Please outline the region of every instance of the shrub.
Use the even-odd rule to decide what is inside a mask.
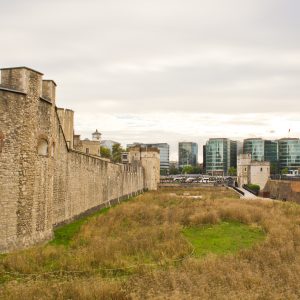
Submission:
[[[255,184],[248,184],[245,186],[254,192],[258,193],[260,190],[260,186]]]

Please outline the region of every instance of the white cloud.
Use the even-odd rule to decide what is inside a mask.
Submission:
[[[151,0],[106,0],[100,1],[92,0],[14,1],[0,0],[0,53],[2,66],[26,65],[45,73],[45,77],[54,79],[58,85],[58,105],[76,110],[76,130],[85,135],[97,128],[102,131],[105,138],[119,140],[124,144],[135,141],[166,141],[172,145],[172,158],[176,155],[178,140],[192,140],[202,144],[208,137],[223,136],[238,138],[253,136],[284,136],[290,127],[295,128],[294,134],[299,136],[300,102],[300,41],[299,36],[300,20],[299,16],[300,2],[296,0],[213,0],[209,1],[199,0]]]

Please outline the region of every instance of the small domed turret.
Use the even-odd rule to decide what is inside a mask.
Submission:
[[[92,140],[95,141],[100,141],[101,137],[101,133],[96,129],[96,130],[92,135]]]

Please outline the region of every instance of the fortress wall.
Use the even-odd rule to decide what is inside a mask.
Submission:
[[[300,203],[300,183],[299,181],[279,180],[273,180],[269,179],[264,189],[263,188],[263,193],[267,194],[269,197],[274,198],[279,200],[292,201],[299,203]]]
[[[55,95],[54,82],[50,81],[45,85],[41,73],[25,68],[16,68],[2,71],[2,76],[0,90],[0,253],[18,248],[23,248],[36,243],[49,240],[53,234],[53,227],[58,224],[68,222],[82,214],[100,206],[109,201],[137,193],[144,189],[144,169],[139,162],[134,165],[126,165],[114,164],[98,157],[83,154],[68,148],[66,139],[55,106]],[[42,91],[42,86],[46,86],[47,91]]]
[[[74,151],[67,152],[62,139],[59,139],[62,143],[58,149],[60,158],[57,162],[55,167],[54,178],[53,216],[53,224],[56,225],[73,219],[77,216],[110,200],[120,199],[124,196],[143,191],[144,186],[143,175],[143,170],[141,166],[135,167],[130,165],[125,170],[125,166],[108,162],[99,158],[90,156]]]
[[[141,153],[141,158],[142,164],[145,168],[145,188],[149,189],[150,190],[156,190],[158,185],[160,181],[160,162],[159,155],[160,157],[159,151],[155,152],[151,148],[149,152],[147,148],[145,148]]]
[[[24,110],[25,96],[24,94],[7,93],[0,90],[0,133],[1,137],[0,152],[0,249],[13,242],[17,234],[17,212],[19,199],[20,181],[19,176],[20,168],[19,168],[21,152],[21,143],[24,133],[22,126],[15,126],[15,124],[23,123],[18,121],[23,119],[23,114],[14,108],[18,107]]]
[[[69,109],[57,108],[57,112],[64,134],[67,144],[69,148],[73,148],[74,140],[73,142],[74,132],[74,113],[73,111]]]

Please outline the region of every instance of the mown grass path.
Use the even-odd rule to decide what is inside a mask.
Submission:
[[[184,236],[188,239],[195,249],[194,255],[198,257],[202,257],[207,254],[212,253],[220,255],[237,252],[238,250],[245,249],[251,247],[255,243],[264,240],[265,234],[261,228],[257,227],[253,227],[237,222],[223,222],[214,226],[208,225],[197,227],[192,227],[184,228],[183,231]]]

